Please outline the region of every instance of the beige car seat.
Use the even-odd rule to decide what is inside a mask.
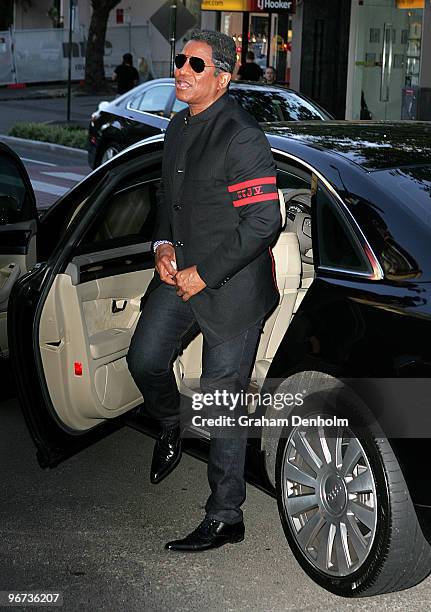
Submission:
[[[279,190],[280,209],[282,218],[282,230],[276,243],[273,248],[273,252],[277,285],[280,293],[280,302],[265,323],[257,352],[253,378],[257,381],[260,387],[263,383],[271,362],[290,322],[296,301],[298,289],[301,281],[301,259],[298,238],[296,233],[284,230],[286,222],[286,208],[283,193]]]

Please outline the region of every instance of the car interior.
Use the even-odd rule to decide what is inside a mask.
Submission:
[[[130,181],[118,188],[104,207],[104,211],[86,233],[75,255],[63,273],[57,275],[44,304],[39,330],[39,341],[44,374],[53,405],[62,423],[72,430],[87,430],[105,419],[118,416],[141,403],[142,398],[128,370],[126,359],[129,345],[140,314],[140,301],[153,275],[151,247],[151,233],[158,180]],[[251,381],[255,389],[261,387],[281,339],[313,279],[310,222],[310,176],[301,178],[286,172],[279,172],[279,190],[282,221],[282,230],[273,249],[277,282],[280,293],[280,302],[265,323],[259,344]],[[201,371],[202,334],[198,334],[185,348],[174,363],[174,370],[181,394],[191,397],[196,392]]]

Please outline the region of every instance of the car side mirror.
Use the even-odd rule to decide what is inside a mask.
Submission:
[[[19,204],[18,199],[14,197],[9,195],[0,194],[0,225],[6,225],[17,221],[17,213],[19,208]]]

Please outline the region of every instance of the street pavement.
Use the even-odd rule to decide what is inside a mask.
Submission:
[[[8,134],[12,126],[19,122],[65,122],[67,118],[67,98],[63,98],[27,99],[14,100],[0,99],[0,134]],[[88,127],[91,115],[97,109],[100,102],[104,100],[111,100],[115,97],[112,95],[99,95],[97,96],[74,96],[71,101],[71,119],[75,124],[79,124],[83,127]]]
[[[80,154],[72,150],[66,151],[58,149],[54,151],[48,151],[42,146],[35,144],[24,144],[7,142],[22,158],[30,176],[36,195],[38,208],[43,209],[47,208],[90,172],[85,151]],[[19,122],[66,122],[67,100],[65,96],[65,88],[58,86],[46,86],[42,87],[31,87],[21,90],[0,89],[0,142],[3,135],[7,135],[12,127]],[[98,96],[73,95],[71,99],[71,119],[74,124],[87,128],[92,114],[98,107],[99,103],[104,100],[110,100],[114,99],[114,94],[103,94]]]
[[[43,210],[47,208],[88,174],[91,170],[88,165],[86,152],[78,152],[73,149],[65,149],[56,147],[52,150],[38,143],[32,144],[9,140],[5,140],[9,147],[13,149],[20,157],[24,164],[29,175],[35,193],[38,209]]]
[[[153,441],[135,430],[124,428],[52,470],[41,470],[36,462],[34,449],[16,401],[12,398],[0,404],[0,462],[2,473],[0,484],[0,590],[28,590],[59,589],[64,595],[63,610],[156,611],[224,611],[318,611],[362,610],[421,611],[428,609],[431,598],[431,579],[406,592],[364,599],[346,600],[333,596],[313,583],[298,566],[284,539],[275,500],[250,485],[244,507],[247,532],[245,542],[204,553],[189,555],[164,551],[163,545],[165,541],[185,534],[201,520],[208,489],[205,464],[186,455],[174,473],[157,486],[151,486],[148,479]]]

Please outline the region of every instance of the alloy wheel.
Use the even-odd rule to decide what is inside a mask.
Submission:
[[[284,450],[281,478],[283,507],[293,535],[302,553],[312,565],[325,574],[335,577],[347,576],[359,569],[368,556],[376,534],[378,512],[375,479],[363,446],[348,427],[328,427],[316,425],[315,427],[295,427],[290,434]],[[324,419],[327,415],[319,415]]]

